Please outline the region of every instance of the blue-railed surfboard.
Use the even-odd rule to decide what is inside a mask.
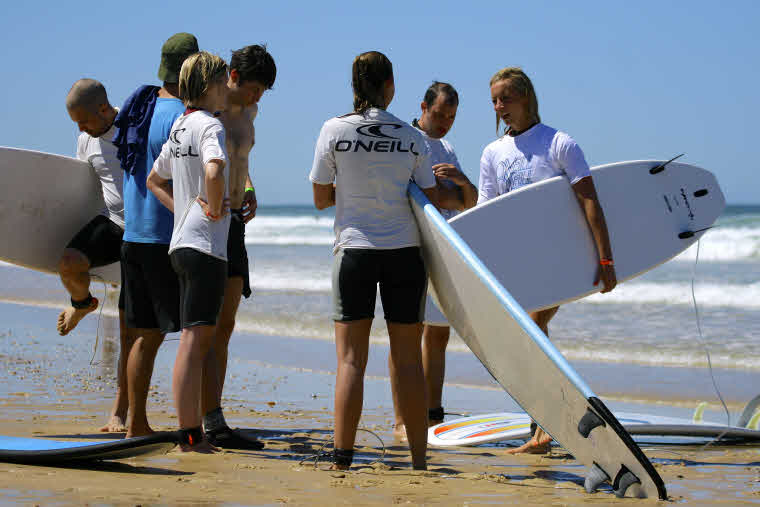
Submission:
[[[438,295],[439,302],[450,323],[491,374],[510,395],[540,426],[579,461],[589,467],[585,488],[592,493],[604,482],[610,482],[618,496],[667,498],[665,485],[648,459],[619,422],[506,290],[444,219],[415,183],[409,186],[410,202],[421,232],[423,253],[431,282]]]
[[[179,440],[178,432],[158,432],[151,435],[124,439],[90,442],[57,440],[42,438],[31,438],[7,436],[0,436],[0,462],[28,464],[51,465],[62,464],[70,462],[123,459],[156,454],[164,454],[173,448]]]

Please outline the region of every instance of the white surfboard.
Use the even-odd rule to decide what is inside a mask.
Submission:
[[[598,267],[598,256],[589,227],[566,177],[555,177],[519,189],[477,206],[453,218],[449,223],[524,309],[533,311],[572,301],[601,290],[603,286],[593,286]],[[725,209],[725,200],[715,176],[704,169],[677,162],[651,161],[622,162],[594,167],[591,171],[608,227],[618,282],[628,280],[673,258],[697,241]]]
[[[78,231],[103,210],[104,204],[100,182],[88,164],[75,158],[14,148],[0,147],[0,224],[0,260],[44,272],[57,273],[57,266],[64,249]],[[120,284],[119,263],[91,270],[108,282]]]
[[[439,301],[451,324],[491,374],[521,407],[551,436],[580,462],[590,467],[585,484],[587,491],[594,492],[602,482],[610,482],[617,496],[624,496],[627,492],[638,497],[667,498],[666,488],[658,473],[627,432],[524,311],[431,204],[416,184],[409,184],[410,201],[421,232],[423,253],[431,282],[439,296]]]
[[[427,444],[440,447],[455,446],[473,446],[509,440],[526,440],[530,438],[530,428],[531,420],[529,414],[505,412],[460,418],[444,422],[429,428]],[[688,437],[719,438],[736,442],[760,442],[760,431],[738,426],[727,426],[720,423],[704,421],[696,422],[692,419],[668,417],[649,414],[622,412],[615,412],[614,415],[631,435],[638,435],[672,437]]]

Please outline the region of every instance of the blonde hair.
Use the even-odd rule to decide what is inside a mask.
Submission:
[[[179,96],[185,105],[189,107],[196,106],[198,102],[208,91],[210,84],[223,77],[226,77],[228,68],[227,63],[220,57],[204,51],[201,51],[190,56],[183,62],[179,76]]]
[[[388,80],[393,78],[393,71],[391,61],[383,54],[376,51],[371,51],[360,54],[354,59],[352,67],[352,85],[354,97],[353,104],[355,112],[362,113],[372,107],[385,109],[384,85]]]
[[[531,81],[521,68],[517,67],[507,67],[500,70],[493,75],[488,86],[492,86],[497,82],[505,80],[509,80],[509,86],[510,90],[523,97],[528,97],[528,112],[534,122],[538,123],[541,121],[538,111],[538,103],[535,91]],[[501,121],[497,113],[496,118],[496,129],[498,134],[499,125]]]

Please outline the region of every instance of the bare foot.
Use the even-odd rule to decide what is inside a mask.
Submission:
[[[205,439],[195,445],[183,444],[180,445],[180,450],[183,452],[195,452],[203,454],[212,454],[220,451],[220,449],[214,446]]]
[[[97,309],[98,305],[98,301],[96,298],[92,298],[92,302],[87,308],[77,309],[72,306],[67,307],[59,316],[57,323],[57,329],[60,335],[63,336],[67,334],[76,327],[83,317]]]
[[[350,469],[350,465],[341,465],[333,463],[330,468],[329,470],[338,471],[346,471]]]
[[[544,433],[540,437],[538,434],[518,448],[510,449],[505,452],[508,454],[546,454],[550,452],[552,438]]]
[[[150,435],[156,433],[148,425],[144,427],[136,428],[132,428],[128,429],[125,438],[129,438]]]
[[[127,430],[126,423],[125,419],[121,417],[116,415],[112,415],[108,423],[99,429],[100,432],[124,432]]]
[[[407,441],[407,437],[406,433],[405,426],[404,424],[395,424],[393,428],[393,434],[394,436],[398,441],[405,442]]]

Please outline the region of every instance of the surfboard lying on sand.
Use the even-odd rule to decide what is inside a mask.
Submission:
[[[553,438],[589,469],[585,486],[587,491],[593,492],[604,482],[611,482],[616,495],[667,499],[665,485],[654,467],[619,422],[506,290],[444,219],[415,183],[409,186],[410,201],[421,232],[423,254],[430,279],[438,295],[439,301],[452,326],[491,374],[519,405]]]
[[[449,222],[453,228],[524,309],[532,311],[572,301],[601,290],[602,286],[593,286],[598,266],[598,257],[590,230],[567,178],[555,177],[522,188],[486,202],[456,216]],[[703,169],[683,163],[650,160],[607,164],[590,169],[607,224],[618,282],[628,280],[671,259],[695,243],[718,218],[725,208],[725,199],[714,175]]]
[[[0,260],[44,272],[57,273],[58,262],[65,247],[79,230],[102,211],[104,204],[100,182],[88,164],[75,158],[14,148],[0,147],[0,175],[2,182],[0,190]],[[120,284],[119,263],[91,270],[108,282]]]
[[[164,454],[173,448],[179,440],[177,432],[158,432],[151,435],[126,439],[91,442],[79,442],[55,440],[40,438],[29,438],[6,436],[0,436],[0,462],[27,464],[53,465],[71,462],[103,460],[112,460],[159,454]]]
[[[512,413],[508,412],[480,415],[450,420],[429,428],[427,444],[440,447],[453,446],[472,446],[509,440],[528,440],[531,435],[530,428],[531,420],[527,413]],[[712,422],[695,423],[693,419],[679,418],[624,412],[614,412],[615,416],[629,434],[636,436],[640,435],[666,437],[694,437],[715,438],[720,437],[722,441],[730,441],[734,443],[760,442],[760,431],[744,427],[730,426]]]

